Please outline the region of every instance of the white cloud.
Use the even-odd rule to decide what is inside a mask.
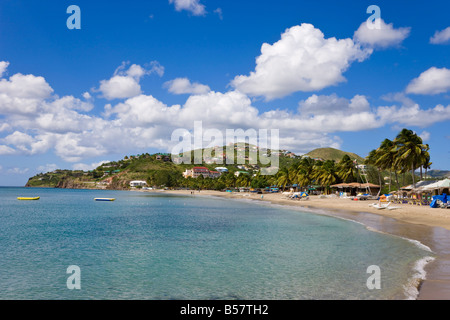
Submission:
[[[365,96],[357,95],[349,101],[348,99],[340,97],[334,94],[328,96],[324,95],[318,96],[314,94],[307,99],[303,101],[299,102],[299,109],[300,113],[310,114],[315,115],[323,115],[339,113],[352,113],[365,112],[370,111],[370,105]]]
[[[77,163],[72,166],[73,170],[80,170],[87,171],[92,170],[96,168],[105,163],[109,163],[111,161],[105,160],[102,161],[89,164],[81,163]]]
[[[4,145],[0,145],[0,155],[8,155],[15,154],[16,152],[15,150],[8,146]]]
[[[43,173],[51,172],[59,168],[60,167],[56,164],[47,164],[37,167],[36,169],[38,172]]]
[[[430,43],[433,44],[446,44],[450,43],[450,27],[448,27],[440,31],[436,31],[434,35],[430,39]]]
[[[423,131],[420,135],[419,134],[420,138],[422,138],[423,142],[425,142],[429,140],[431,135],[430,132],[426,131]]]
[[[0,61],[0,78],[2,77],[9,65],[9,62],[5,61]]]
[[[124,125],[127,127],[146,126],[150,124],[166,125],[170,126],[171,122],[176,120],[176,116],[181,106],[177,105],[170,107],[166,105],[152,96],[140,95],[139,96],[128,99],[123,103],[120,103],[114,107],[109,112],[112,114],[116,114],[117,119],[120,120],[120,124]]]
[[[94,107],[93,103],[84,102],[72,96],[64,96],[63,98],[57,99],[53,102],[52,103],[51,107],[56,109],[58,110],[65,109],[69,109],[81,111],[86,112],[91,111]]]
[[[9,135],[2,140],[8,144],[13,145],[15,145],[17,149],[18,148],[21,149],[25,149],[25,146],[29,145],[34,141],[33,137],[25,133],[17,131],[15,131],[15,132]]]
[[[24,174],[28,172],[29,170],[29,168],[23,168],[13,167],[15,168],[11,168],[7,170],[7,173],[10,174]]]
[[[215,12],[218,16],[220,20],[223,20],[223,12],[221,8],[218,8],[214,10],[214,14]]]
[[[23,75],[19,73],[12,76],[8,79],[0,79],[0,114],[34,114],[37,110],[39,105],[52,94],[53,90],[43,77],[37,77],[33,75]]]
[[[92,134],[92,132],[87,132],[82,134],[71,133],[67,133],[59,136],[54,146],[55,153],[64,160],[70,162],[77,162],[84,158],[95,157],[105,154],[108,150],[101,143],[102,139],[95,140],[95,134]]]
[[[408,126],[428,127],[435,123],[447,121],[450,121],[450,104],[446,107],[439,104],[433,108],[425,109],[420,108],[419,104],[415,104],[412,106],[395,106],[377,107],[377,115],[382,123],[394,124],[395,123]]]
[[[189,79],[187,78],[177,78],[172,80],[171,80],[164,83],[164,87],[168,88],[168,91],[175,94],[202,94],[206,93],[210,91],[210,87],[206,85],[201,84],[197,82],[191,83]]]
[[[346,80],[341,73],[346,71],[352,62],[365,60],[371,53],[370,49],[363,50],[350,39],[325,38],[323,33],[310,24],[304,24],[287,29],[281,36],[281,39],[272,45],[264,43],[261,48],[261,55],[256,58],[256,69],[247,76],[241,75],[236,77],[231,81],[231,85],[241,92],[254,96],[263,96],[268,100],[283,97],[298,91],[314,91],[338,84]]]
[[[112,78],[100,81],[100,86],[98,90],[103,94],[103,97],[109,100],[128,98],[141,94],[141,87],[139,83],[140,79],[145,75],[148,75],[152,73],[156,73],[161,77],[164,73],[164,67],[160,65],[157,61],[152,61],[149,65],[150,69],[145,69],[139,65],[133,64],[127,69],[128,62],[123,62],[122,65],[117,68]]]
[[[180,123],[192,123],[197,120],[202,120],[210,126],[214,128],[222,129],[228,126],[232,128],[239,127],[253,127],[258,119],[258,110],[251,105],[251,101],[245,94],[235,91],[231,91],[224,93],[212,91],[206,94],[190,96],[180,111]]]
[[[406,27],[395,29],[392,23],[387,24],[381,19],[379,18],[380,28],[369,29],[366,22],[363,22],[358,29],[354,32],[354,38],[357,42],[376,48],[385,48],[393,46],[398,46],[403,40],[409,36],[410,32],[410,28]]]
[[[164,75],[165,69],[158,61],[153,61],[148,64],[144,65],[147,68],[146,73],[146,74],[150,75],[149,74],[155,73],[160,77],[162,77]]]
[[[440,68],[432,67],[420,74],[418,78],[413,79],[409,84],[406,89],[406,93],[423,94],[430,94],[432,95],[446,92],[450,90],[450,69],[444,68]]]
[[[0,140],[1,141],[6,144],[2,147],[0,147],[0,154],[19,154],[19,153],[32,155],[46,152],[50,148],[53,141],[51,140],[49,135],[47,134],[32,136],[26,133],[19,131],[14,131],[13,133]],[[13,146],[15,149],[12,148],[6,145]]]
[[[134,78],[126,76],[114,76],[108,80],[102,80],[100,83],[100,87],[99,89],[102,93],[105,98],[109,100],[133,97],[139,95],[141,92],[141,88],[138,81]]]
[[[87,100],[93,99],[92,98],[92,97],[90,93],[88,92],[84,92],[83,94],[83,98]]]
[[[11,129],[11,126],[7,123],[0,123],[0,132],[6,131]]]
[[[204,16],[206,13],[205,6],[199,2],[201,1],[199,0],[169,0],[170,4],[174,3],[176,11],[180,11],[185,10],[190,12],[195,16]]]

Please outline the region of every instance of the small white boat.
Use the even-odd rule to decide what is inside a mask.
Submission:
[[[370,206],[377,209],[387,209],[391,203],[390,201],[389,203],[385,204],[378,203],[374,203],[369,205]]]

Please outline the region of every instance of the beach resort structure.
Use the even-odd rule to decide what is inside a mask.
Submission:
[[[450,177],[442,180],[429,180],[419,181],[414,184],[416,185],[411,185],[403,187],[396,193],[404,197],[411,196],[415,196],[419,198],[430,197],[436,195],[446,194],[450,194]]]
[[[191,169],[186,169],[186,171],[182,175],[186,178],[190,177],[195,178],[199,178],[197,177],[202,176],[205,178],[216,178],[220,177],[221,173],[222,172],[216,171],[210,171],[208,168],[204,167],[194,167]]]
[[[369,183],[359,183],[353,182],[355,183],[343,183],[332,185],[330,186],[333,192],[345,193],[350,196],[354,196],[360,193],[364,194],[368,193],[372,195],[377,195],[380,189],[380,186],[378,185],[373,184]]]
[[[131,187],[143,187],[147,185],[147,182],[146,181],[138,180],[134,180],[136,181],[131,181],[130,184]]]

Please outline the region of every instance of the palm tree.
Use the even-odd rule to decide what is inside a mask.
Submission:
[[[397,148],[398,154],[396,161],[406,172],[408,166],[411,170],[412,176],[413,188],[415,188],[415,176],[414,172],[421,164],[423,160],[421,157],[423,153],[427,151],[429,147],[423,144],[423,142],[421,138],[411,130],[403,129],[397,136],[394,141]]]
[[[297,184],[301,187],[307,187],[311,183],[314,169],[314,160],[310,158],[304,158],[289,168],[289,179],[292,184]]]
[[[290,173],[288,169],[289,168],[283,167],[285,168],[280,168],[279,172],[278,170],[276,181],[277,185],[282,186],[284,192],[286,185],[290,184]]]
[[[425,170],[425,166],[430,160],[430,156],[428,151],[429,149],[429,145],[427,144],[425,144],[425,148],[422,152],[419,158],[420,164],[420,179],[423,180],[422,171],[424,168]],[[431,166],[431,163],[430,164]]]
[[[306,188],[307,187],[311,184],[314,176],[315,162],[315,160],[308,157],[304,158],[301,159],[300,166],[301,166],[297,176],[299,185]]]
[[[331,160],[327,160],[321,164],[318,163],[315,168],[314,177],[319,184],[326,187],[326,189],[337,181],[338,177],[336,169],[335,162]]]
[[[356,168],[355,164],[347,154],[343,156],[343,157],[337,166],[338,172],[337,172],[339,177],[345,182],[351,177],[352,182],[356,176]]]
[[[397,148],[394,142],[388,139],[382,141],[380,147],[376,151],[376,160],[375,165],[383,170],[388,170],[390,179],[389,186],[389,192],[391,189],[391,180],[392,172],[396,173],[395,174],[397,189],[399,188],[398,174],[400,170],[397,161],[396,163],[397,153]]]
[[[427,178],[427,170],[431,168],[432,162],[430,162],[430,158],[429,153],[425,160],[423,164],[423,168],[425,169],[425,181]]]
[[[236,186],[241,187],[249,187],[251,182],[251,177],[247,174],[240,174],[236,180]]]

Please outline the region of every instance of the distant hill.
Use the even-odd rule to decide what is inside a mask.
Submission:
[[[352,160],[356,159],[358,163],[363,163],[365,159],[354,153],[348,152],[347,152],[332,148],[318,148],[313,150],[306,154],[305,155],[310,157],[313,158],[321,158],[325,160],[333,160],[337,162],[341,160],[343,156],[347,154]]]
[[[450,170],[429,170],[427,173],[427,177],[438,178],[436,179],[446,178],[450,178]]]

